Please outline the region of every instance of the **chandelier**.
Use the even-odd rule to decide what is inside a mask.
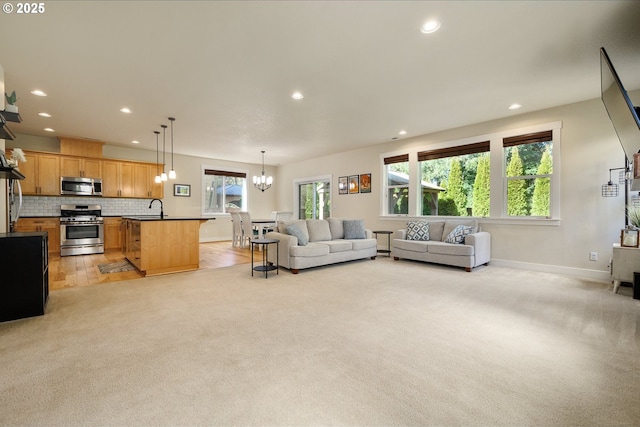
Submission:
[[[266,177],[264,167],[264,155],[265,151],[262,149],[262,172],[261,176],[253,176],[253,182],[254,186],[263,192],[271,187],[273,180],[271,176]]]

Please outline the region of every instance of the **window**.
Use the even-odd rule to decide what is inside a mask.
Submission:
[[[550,217],[551,187],[553,168],[553,138],[552,131],[544,131],[535,133],[511,137],[503,139],[506,187],[507,191],[506,198],[507,216],[527,216]]]
[[[421,215],[462,216],[475,216],[484,217],[489,216],[490,198],[490,168],[489,157],[490,141],[481,142],[433,150],[418,152],[419,169],[421,176]]]
[[[298,207],[298,219],[326,219],[330,217],[331,211],[331,205],[330,201],[331,197],[331,177],[312,178],[305,180],[297,180],[294,184],[296,187]]]
[[[396,156],[384,158],[385,173],[386,211],[387,214],[409,214],[409,158],[408,154],[404,154]]]
[[[560,171],[562,122],[559,121],[471,137],[455,141],[430,142],[429,146],[411,150],[388,153],[380,155],[380,169],[383,179],[380,208],[382,215],[437,216],[469,216],[492,219],[509,218],[509,223],[540,221],[548,224],[560,220]]]
[[[246,182],[246,172],[227,170],[203,168],[203,206],[202,210],[203,214],[212,214],[227,213],[229,208],[247,210],[246,201],[247,197]]]

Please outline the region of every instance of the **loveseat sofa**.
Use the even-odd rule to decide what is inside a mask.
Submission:
[[[284,267],[296,274],[302,269],[367,258],[375,259],[377,252],[377,240],[372,237],[372,232],[364,227],[364,220],[335,219],[331,218],[326,220],[302,220],[279,222],[276,230],[266,233],[265,237],[279,240],[278,262],[280,267]],[[269,251],[267,257],[268,262],[276,264],[276,256],[275,251]]]
[[[466,271],[471,272],[473,268],[483,264],[488,264],[491,257],[490,236],[488,232],[478,231],[477,220],[442,220],[440,221],[408,221],[406,229],[398,230],[392,244],[392,253],[394,260],[405,259],[416,260],[453,266],[464,267]]]

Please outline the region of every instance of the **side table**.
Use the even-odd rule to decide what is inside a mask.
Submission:
[[[264,272],[267,279],[268,273],[270,271],[276,270],[276,274],[279,274],[279,239],[268,239],[261,238],[257,239],[251,239],[251,273],[253,277],[254,271]],[[270,244],[276,244],[276,261],[275,265],[267,263],[268,255],[268,248]],[[262,261],[261,265],[254,266],[254,254],[255,246],[261,249],[262,257]]]
[[[379,234],[386,235],[387,235],[387,249],[378,249],[377,252],[380,253],[384,253],[388,254],[387,256],[391,257],[390,242],[390,238],[393,233],[392,231],[384,230],[376,230],[378,231],[373,231],[371,232],[375,235],[376,241],[377,239]]]

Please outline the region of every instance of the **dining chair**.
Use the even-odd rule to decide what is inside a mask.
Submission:
[[[237,211],[230,211],[231,218],[233,230],[233,234],[232,247],[243,247],[243,235],[242,231],[241,218]]]
[[[238,214],[241,220],[242,236],[242,240],[241,247],[243,247],[246,240],[249,244],[252,239],[257,236],[257,230],[255,230],[251,221],[251,217],[249,212],[244,211],[240,211]]]

